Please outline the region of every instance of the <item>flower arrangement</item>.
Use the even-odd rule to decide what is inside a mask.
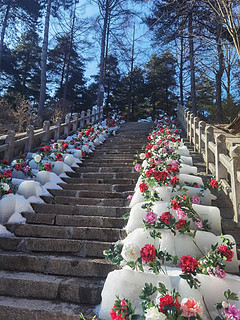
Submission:
[[[237,296],[237,294],[232,292],[228,289],[228,290],[224,292],[224,297],[227,299],[216,304],[216,308],[220,313],[220,315],[214,320],[239,320],[240,318],[240,309],[237,309],[235,305],[231,304],[230,305],[230,301],[237,301],[239,300]]]
[[[134,317],[135,311],[132,307],[131,301],[127,299],[121,299],[117,296],[112,309],[111,310],[110,315],[112,320],[131,320],[136,319],[138,318]]]
[[[217,243],[211,246],[211,250],[204,256],[197,260],[197,259],[189,255],[181,257],[179,265],[183,273],[179,276],[184,279],[185,279],[191,288],[197,288],[200,286],[200,282],[196,277],[197,274],[203,274],[213,276],[220,278],[224,278],[226,275],[225,268],[226,266],[225,261],[232,261],[234,254],[232,250],[234,245],[231,241],[222,235],[221,234],[222,244],[220,245]]]

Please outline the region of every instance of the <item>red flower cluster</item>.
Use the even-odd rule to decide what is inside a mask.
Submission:
[[[221,244],[223,245],[218,246],[217,248],[221,253],[221,254],[227,258],[227,261],[232,261],[233,255],[234,257],[234,253],[233,251],[229,249],[227,245]]]
[[[178,223],[176,224],[176,228],[179,230],[180,229],[186,225],[186,220],[184,219],[179,219]]]
[[[174,186],[179,183],[179,180],[176,176],[174,177],[170,180],[170,184],[173,186]]]
[[[44,150],[48,152],[51,151],[51,146],[47,145],[46,145],[44,149]]]
[[[22,168],[20,163],[18,163],[14,165],[14,169],[17,171],[20,171],[21,169]]]
[[[154,172],[151,168],[150,170],[147,170],[145,174],[146,177],[149,177],[154,174]]]
[[[147,262],[148,263],[150,261],[154,261],[156,256],[156,250],[155,246],[150,244],[146,244],[141,250],[141,257],[143,262]]]
[[[180,304],[177,299],[178,298],[175,298],[175,302],[171,295],[166,294],[165,296],[160,298],[159,309],[159,311],[165,314],[166,314],[170,306],[171,311],[173,306],[174,307],[175,307],[177,312],[178,309],[180,309]]]
[[[169,175],[167,171],[156,171],[154,174],[154,178],[159,181],[160,180],[165,180]]]
[[[7,178],[11,178],[12,174],[12,172],[9,168],[7,171],[6,169],[3,173],[3,175]]]
[[[210,186],[214,189],[218,189],[218,181],[213,179],[210,181]]]
[[[173,217],[170,212],[165,212],[161,214],[160,219],[161,221],[167,224],[171,223],[170,222],[170,219]]]
[[[60,153],[56,154],[56,160],[58,161],[62,161],[63,156],[61,155],[63,154]]]
[[[151,158],[152,157],[152,153],[151,152],[147,152],[146,154],[146,158]]]
[[[153,147],[153,144],[148,144],[147,146],[146,144],[146,149],[149,150]]]
[[[182,256],[181,259],[181,263],[179,263],[179,266],[182,270],[182,272],[187,273],[191,273],[195,271],[197,269],[198,265],[198,261],[193,257],[189,255],[185,256]]]
[[[171,203],[172,207],[171,208],[175,210],[179,209],[181,206],[181,204],[174,199],[172,199]]]
[[[51,171],[52,167],[52,164],[50,163],[46,163],[45,166],[44,166],[47,171]]]
[[[139,186],[141,194],[142,193],[147,190],[148,190],[148,188],[146,184],[144,183],[141,183]]]

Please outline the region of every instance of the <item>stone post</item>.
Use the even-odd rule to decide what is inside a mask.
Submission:
[[[92,117],[91,122],[94,124],[96,121],[96,109],[94,108],[92,108]]]
[[[84,128],[85,124],[85,111],[83,111],[81,112],[80,123],[80,127],[81,129]]]
[[[43,135],[43,139],[42,139],[43,141],[41,142],[48,142],[50,138],[50,131],[49,133],[50,125],[50,121],[46,120],[45,120],[43,124],[43,133],[44,131]]]
[[[91,120],[91,111],[89,108],[87,111],[86,120],[86,124],[89,124]]]
[[[78,122],[79,114],[78,113],[74,113],[73,116],[74,121],[73,122],[73,131],[75,132],[77,130],[78,126]]]
[[[5,143],[8,144],[8,149],[5,151],[4,156],[4,157],[7,161],[11,161],[14,157],[15,141],[15,132],[13,130],[9,130],[7,133],[7,136],[5,140]]]
[[[240,169],[240,146],[235,146],[230,148],[231,168],[231,177],[232,199],[234,211],[234,220],[238,225],[239,228],[240,226],[240,183],[239,179]]]
[[[197,132],[199,121],[198,117],[194,117],[193,122],[193,138],[194,152],[198,151],[197,150],[197,144],[199,147],[199,137],[197,138],[198,135]]]
[[[208,125],[207,125],[205,129],[205,153],[206,171],[207,175],[209,171],[209,164],[210,162],[214,162],[213,155],[212,156],[212,151],[210,150],[208,145],[210,141],[213,141],[213,127]]]
[[[187,131],[186,129],[187,134],[187,138],[191,137],[190,136],[190,113],[191,115],[190,111],[187,111],[186,114],[187,114],[186,121],[186,127]]]
[[[100,106],[99,115],[99,121],[102,121],[103,119],[103,106]]]
[[[64,128],[64,136],[67,137],[70,133],[70,129],[71,123],[70,119],[71,121],[71,116],[67,114],[65,117],[65,122],[66,126]]]
[[[193,143],[193,120],[194,116],[191,112],[190,114],[189,123],[189,128],[190,126],[189,131],[189,140],[192,145]]]
[[[54,139],[55,141],[59,139],[60,138],[61,130],[61,117],[58,117],[56,121],[55,127],[57,128],[55,128]]]
[[[216,149],[215,152],[215,160],[216,180],[225,179],[227,180],[227,170],[224,166],[219,160],[220,154],[225,154],[225,156],[227,152],[226,143],[226,136],[223,134],[218,134],[215,138]]]
[[[200,121],[199,124],[199,153],[202,154],[204,149],[203,135],[205,131],[206,123],[204,121]]]
[[[28,152],[32,151],[32,150],[34,146],[34,127],[33,125],[29,125],[26,130],[26,134],[28,138],[28,139],[25,145],[24,152]]]

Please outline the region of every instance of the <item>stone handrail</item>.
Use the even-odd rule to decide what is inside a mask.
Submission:
[[[236,137],[202,121],[192,113],[183,107],[178,105],[177,113],[178,121],[182,128],[186,131],[187,137],[194,146],[194,151],[202,154],[206,165],[206,173],[210,172],[215,176],[217,180],[221,180],[224,192],[229,195],[233,205],[234,213],[234,220],[240,228],[240,138]]]
[[[71,116],[66,114],[65,121],[61,124],[61,118],[58,118],[55,124],[51,126],[48,120],[44,121],[42,129],[34,130],[34,127],[32,125],[28,126],[25,135],[21,135],[21,138],[17,138],[15,132],[11,130],[8,131],[6,135],[0,137],[0,159],[5,159],[11,161],[21,153],[27,152],[31,151],[42,143],[47,142],[51,140],[64,139],[69,135],[74,133],[78,128],[84,128],[87,123],[96,123],[103,119],[103,109],[102,107],[97,110],[93,107],[92,112],[89,108],[86,112],[82,110],[81,114],[75,113]]]

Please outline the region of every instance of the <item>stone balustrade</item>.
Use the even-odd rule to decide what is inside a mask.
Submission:
[[[194,147],[194,150],[202,155],[206,164],[206,173],[211,173],[215,176],[217,180],[221,180],[224,192],[229,195],[233,205],[234,211],[234,220],[240,228],[240,137],[234,136],[202,121],[192,113],[183,107],[179,105],[177,111],[178,121],[182,128],[186,131],[187,137]]]
[[[44,121],[42,129],[34,130],[34,127],[31,125],[27,127],[26,133],[17,136],[13,130],[9,130],[6,135],[0,136],[0,159],[5,159],[11,161],[21,153],[27,152],[31,151],[42,143],[50,141],[51,139],[56,140],[65,138],[69,135],[74,133],[79,128],[84,128],[87,123],[97,123],[103,119],[103,109],[102,107],[97,110],[94,107],[92,110],[88,109],[87,112],[83,111],[79,114],[75,113],[71,116],[67,114],[63,123],[61,123],[61,118],[58,118],[54,125],[50,125],[50,121]]]

